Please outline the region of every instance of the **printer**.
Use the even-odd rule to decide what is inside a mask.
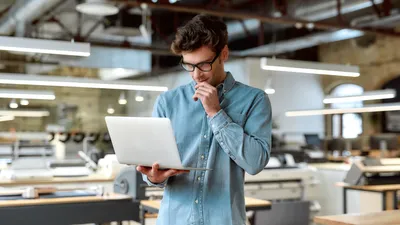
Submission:
[[[400,158],[366,158],[366,159],[359,161],[354,162],[345,177],[344,182],[353,185],[371,185],[394,184],[400,184]]]

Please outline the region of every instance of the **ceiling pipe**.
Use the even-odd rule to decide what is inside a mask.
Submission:
[[[154,3],[140,0],[132,1],[111,1],[117,3],[123,3],[132,7],[137,7],[143,4],[147,4],[147,7],[154,9],[162,9],[171,11],[188,13],[199,14],[207,14],[215,16],[240,20],[241,19],[256,19],[262,22],[269,23],[277,24],[294,26],[298,23],[307,24],[311,22],[299,19],[287,18],[282,17],[278,18],[262,15],[254,13],[250,13],[238,11],[215,9],[209,9],[205,8],[186,5],[172,4],[158,3]],[[357,30],[366,33],[375,34],[379,34],[399,37],[400,33],[397,33],[393,31],[380,30],[376,29],[364,28],[359,28],[351,27],[347,25],[326,23],[327,22],[313,22],[314,28],[319,29],[327,30],[328,29],[348,29]]]
[[[319,21],[333,18],[338,16],[338,4],[340,1],[340,15],[343,15],[361,10],[372,6],[371,0],[354,0],[350,1],[338,0],[325,0],[323,1],[319,1],[311,6],[307,4],[296,8],[293,13],[292,17],[297,18],[303,19],[309,21]],[[239,23],[235,21],[227,23],[228,30],[229,36],[229,40],[232,41],[239,39],[244,38],[245,34],[241,28]],[[259,21],[254,19],[249,19],[244,21],[247,29],[250,33],[254,34],[258,29],[259,25]],[[286,25],[273,28],[276,30],[280,29],[284,29],[291,26]],[[375,4],[380,4],[384,3],[384,0],[374,0]]]
[[[234,54],[239,55],[243,57],[251,55],[252,56],[260,55],[261,56],[270,55],[275,55],[312,47],[323,44],[339,41],[351,39],[363,36],[366,33],[356,30],[340,29],[342,30],[320,32],[300,37],[282,41],[240,51],[235,51],[231,53]],[[400,21],[400,14],[396,13],[395,14],[396,10],[392,10],[391,16],[385,17],[381,19],[375,19],[376,15],[369,16],[365,17],[361,17],[357,20],[353,20],[351,24],[357,27],[377,27],[394,28],[389,25]]]
[[[22,22],[25,23],[32,20],[35,16],[40,16],[43,11],[55,5],[60,4],[61,0],[17,0],[4,16],[0,18],[0,34],[5,35],[9,35],[13,33],[18,23]]]

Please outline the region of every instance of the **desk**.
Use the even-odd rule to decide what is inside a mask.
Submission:
[[[336,185],[340,187],[343,187],[343,213],[346,214],[347,212],[347,191],[350,190],[356,190],[366,192],[370,192],[381,193],[382,197],[381,196],[382,202],[382,211],[387,210],[398,209],[397,191],[400,190],[400,184],[380,185],[369,185],[363,186],[351,185],[341,182],[336,183]],[[368,204],[372,204],[374,203],[370,203]]]
[[[146,211],[147,212],[152,213],[158,213],[161,204],[161,200],[141,200],[140,203],[141,217],[140,215],[141,223],[143,225],[145,225],[145,220],[144,220]],[[263,200],[247,197],[245,197],[245,204],[246,210],[255,210],[253,211],[262,210],[269,210],[271,207],[271,203],[272,202]]]
[[[391,211],[387,211],[371,213],[351,214],[345,215],[323,216],[318,216],[314,218],[314,222],[318,224],[329,225],[385,225],[389,225],[400,224],[400,211],[396,210]]]
[[[0,179],[0,187],[8,188],[23,189],[30,187],[51,187],[61,189],[82,189],[89,188],[95,186],[103,186],[105,192],[109,192],[109,193],[113,192],[113,185],[115,177],[107,177],[103,175],[99,174],[92,174],[88,176],[76,177],[56,177],[49,179],[42,179],[20,180],[10,180]]]
[[[70,197],[46,199],[32,199],[16,200],[0,201],[0,224],[26,225],[27,224],[54,225],[81,224],[84,223],[102,223],[114,221],[125,221],[132,220],[139,221],[139,202],[133,200],[130,196],[117,194],[111,194],[108,196],[96,196],[74,197]]]
[[[86,182],[95,183],[112,182],[114,181],[114,177],[108,177],[98,174],[92,174],[88,176],[76,177],[55,177],[51,179],[46,179],[18,180],[0,180],[0,186],[5,187],[19,186],[26,185],[45,185],[57,183],[58,184],[80,183],[88,183]]]

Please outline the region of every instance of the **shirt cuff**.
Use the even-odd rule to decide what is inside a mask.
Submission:
[[[150,186],[156,187],[163,188],[165,187],[168,181],[168,178],[164,181],[161,183],[154,183],[150,181],[146,175],[143,175],[143,181],[147,183]]]
[[[213,132],[215,134],[219,133],[219,131],[229,123],[232,122],[232,119],[227,115],[223,109],[222,109],[219,111],[211,118],[209,120],[210,125]]]

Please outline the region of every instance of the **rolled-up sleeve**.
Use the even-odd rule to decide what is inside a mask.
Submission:
[[[269,161],[272,125],[272,120],[271,105],[268,96],[264,93],[257,96],[247,115],[246,121],[243,126],[234,122],[222,108],[216,115],[209,119],[209,123],[216,139],[223,150],[234,162],[248,173],[253,175],[258,173],[263,170]]]

